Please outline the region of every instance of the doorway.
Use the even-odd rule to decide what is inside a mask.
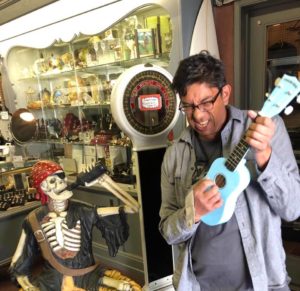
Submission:
[[[235,23],[234,30],[234,78],[236,102],[235,103],[238,107],[246,109],[249,108],[259,110],[264,102],[265,94],[268,90],[267,81],[268,36],[267,33],[270,26],[291,21],[296,21],[300,19],[300,0],[269,0],[265,1],[249,0],[235,1],[234,14]],[[300,42],[297,44],[299,49]]]
[[[300,78],[300,1],[296,0],[269,0],[265,1],[249,0],[235,1],[235,42],[234,46],[235,52],[234,76],[236,104],[239,108],[260,110],[265,100],[265,93],[271,92],[274,86],[274,82],[277,77],[281,77],[285,73]],[[287,267],[289,275],[292,279],[291,286],[291,290],[299,290],[300,286],[300,218],[294,222],[290,223],[283,222],[282,230],[282,234],[287,257]],[[293,113],[289,116],[282,116],[290,135],[295,155],[300,170],[300,105],[295,105]]]

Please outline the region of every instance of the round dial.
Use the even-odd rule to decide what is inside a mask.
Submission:
[[[132,139],[134,145],[134,149],[148,149],[166,145],[167,137],[168,134],[175,124],[178,118],[180,113],[178,109],[179,99],[177,95],[171,86],[172,77],[169,72],[161,67],[153,65],[144,65],[140,64],[132,67],[126,70],[117,80],[113,88],[111,96],[111,108],[113,116],[120,129]]]
[[[164,75],[158,71],[146,70],[137,74],[130,80],[125,89],[123,101],[124,112],[127,119],[131,126],[139,132],[148,135],[157,134],[167,128],[172,121],[175,115],[177,109],[176,94],[171,88],[171,81]]]

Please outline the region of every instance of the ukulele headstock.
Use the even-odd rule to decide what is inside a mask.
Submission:
[[[266,100],[262,109],[259,113],[261,116],[272,117],[281,113],[284,109],[286,114],[290,114],[293,110],[293,106],[289,105],[297,96],[297,103],[300,103],[300,96],[298,96],[300,92],[300,83],[296,77],[284,74],[282,78],[276,79],[275,83],[275,87],[271,93],[268,96],[267,100]]]

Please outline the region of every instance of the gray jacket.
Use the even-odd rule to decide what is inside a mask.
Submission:
[[[261,291],[284,286],[288,280],[285,263],[285,252],[283,248],[281,234],[281,219],[288,221],[296,220],[300,215],[300,179],[298,167],[295,160],[289,137],[281,117],[275,117],[276,131],[272,141],[272,153],[268,164],[263,172],[258,171],[251,149],[246,156],[246,164],[251,174],[251,181],[247,188],[240,195],[237,201],[235,212],[253,284],[254,290]],[[167,149],[162,166],[161,180],[162,196],[162,202],[160,212],[161,221],[159,227],[160,231],[167,243],[174,246],[176,259],[173,278],[174,288],[184,291],[189,290],[197,291],[201,289],[192,271],[191,256],[191,244],[198,224],[194,224],[194,206],[193,195],[191,187],[196,156],[191,141],[191,128],[187,127],[177,141]],[[226,158],[239,141],[249,124],[246,111],[242,111],[229,105],[230,118],[221,134],[223,149],[223,154]]]

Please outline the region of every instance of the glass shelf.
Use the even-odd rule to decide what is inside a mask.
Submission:
[[[12,47],[7,56],[7,64],[9,76],[13,84],[18,108],[25,108],[31,112],[37,122],[37,132],[30,142],[30,146],[22,145],[28,157],[53,159],[58,163],[63,156],[76,160],[78,172],[99,158],[103,158],[112,172],[115,161],[131,165],[131,152],[126,150],[131,143],[123,140],[125,136],[117,126],[112,115],[110,104],[111,93],[118,77],[127,69],[135,65],[151,63],[165,68],[169,67],[172,44],[172,23],[169,13],[160,6],[151,4],[144,8],[138,9],[105,30],[93,35],[84,35],[74,31],[75,37],[69,42],[62,42],[59,38],[53,41],[51,46],[42,48],[19,46]],[[97,155],[94,151],[83,151],[90,147],[102,148]]]

